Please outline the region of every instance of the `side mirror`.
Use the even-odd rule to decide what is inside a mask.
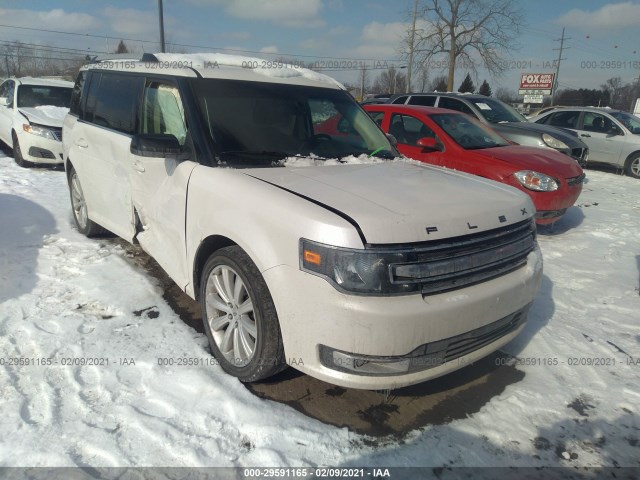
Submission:
[[[9,99],[6,97],[0,97],[0,106],[8,106],[9,104]]]
[[[388,134],[385,134],[387,138],[394,147],[397,146],[398,142],[396,138],[396,137],[391,134],[387,133]]]
[[[440,143],[433,137],[421,137],[416,143],[417,146],[422,148],[423,152],[434,151],[443,151],[443,147],[441,143]]]
[[[141,134],[133,136],[131,141],[130,152],[135,155],[144,157],[165,158],[171,157],[180,160],[187,160],[190,156],[190,152],[185,147],[181,146],[178,140],[174,135],[168,134]]]

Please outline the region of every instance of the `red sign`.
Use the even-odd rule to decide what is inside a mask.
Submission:
[[[555,74],[551,73],[536,74],[530,73],[526,73],[521,75],[520,89],[530,89],[549,90],[553,88],[554,78]]]

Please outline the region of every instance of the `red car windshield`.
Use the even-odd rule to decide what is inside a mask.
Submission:
[[[463,148],[467,150],[492,148],[506,146],[510,144],[498,134],[466,115],[454,113],[448,114],[436,114],[430,115],[430,118],[451,137],[451,139]]]

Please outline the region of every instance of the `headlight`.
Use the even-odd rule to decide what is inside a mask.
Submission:
[[[519,171],[514,174],[517,179],[520,183],[524,187],[534,191],[556,191],[559,187],[558,182],[553,178],[541,173],[529,170],[525,170],[523,171]]]
[[[552,148],[557,149],[569,149],[569,146],[563,142],[546,133],[542,134],[542,139],[546,145]]]
[[[407,260],[407,254],[402,252],[379,252],[357,249],[349,249],[322,244],[301,238],[300,245],[300,265],[302,270],[325,278],[339,290],[351,293],[366,295],[395,295],[419,292],[421,288],[419,284],[413,283],[392,283],[389,268],[390,264],[403,262]]]
[[[53,135],[52,131],[46,128],[41,127],[27,124],[23,124],[23,129],[25,132],[40,136],[49,139],[53,140],[57,140],[55,136]]]

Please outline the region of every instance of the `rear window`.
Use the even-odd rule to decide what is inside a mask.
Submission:
[[[410,105],[428,106],[433,107],[435,104],[436,96],[425,96],[419,95],[421,96],[412,96],[409,102]]]

